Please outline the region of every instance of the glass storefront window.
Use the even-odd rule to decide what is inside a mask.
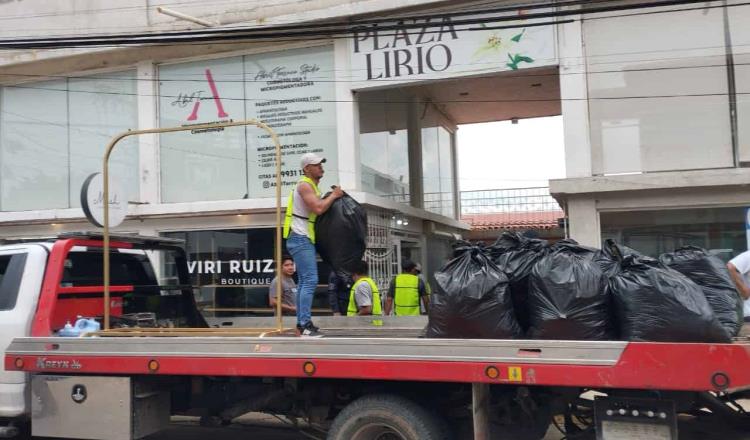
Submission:
[[[665,252],[671,252],[680,247],[688,245],[698,246],[710,250],[726,261],[746,250],[745,208],[714,208],[710,209],[687,209],[654,211],[604,212],[600,214],[603,241],[610,238],[649,256],[656,257]]]
[[[188,258],[188,265],[193,287],[197,289],[196,300],[200,308],[209,313],[214,313],[218,316],[269,316],[273,314],[268,302],[268,291],[270,283],[275,275],[274,249],[275,235],[275,228],[256,228],[252,229],[240,229],[174,232],[162,233],[166,237],[184,239]],[[319,260],[318,268],[319,276],[319,284],[313,304],[313,312],[319,314],[330,314],[328,300],[327,285],[330,268]],[[281,253],[287,253],[284,247]],[[167,266],[165,272],[170,273]]]
[[[113,136],[128,129],[137,128],[137,102],[134,70],[118,73],[5,87],[0,90],[0,193],[0,210],[9,211],[76,207],[80,206],[80,188],[86,177],[93,172],[101,172],[104,149]],[[137,139],[128,139],[119,144],[110,161],[112,174],[126,190],[129,200],[138,200],[138,158]]]
[[[422,160],[423,176],[424,206],[426,210],[450,217],[455,217],[453,198],[453,170],[452,137],[450,132],[442,126],[424,128],[421,130],[422,138]]]
[[[133,71],[102,75],[88,78],[69,80],[69,101],[70,115],[69,119],[70,147],[70,207],[80,207],[79,193],[84,180],[93,172],[101,172],[103,155],[106,147],[114,135],[138,127],[136,74]],[[139,161],[138,138],[133,136],[124,139],[118,143],[110,158],[110,175],[118,181],[130,200],[139,200]]]
[[[305,153],[312,152],[327,158],[325,183],[338,184],[335,82],[331,81],[334,69],[333,51],[331,46],[318,47],[256,54],[245,56],[163,66],[159,69],[160,87],[160,125],[164,127],[232,120],[256,119],[265,122],[273,129],[282,145],[282,182],[285,194],[300,178],[299,159]],[[174,202],[271,197],[275,196],[275,146],[267,132],[254,126],[227,128],[221,131],[168,133],[160,136],[162,201]]]
[[[409,145],[407,129],[407,98],[398,90],[360,92],[358,96],[360,128],[360,155],[362,187],[364,191],[391,199],[404,204],[410,204],[409,171]]]
[[[221,131],[168,133],[160,135],[161,167],[161,197],[163,202],[173,202],[242,199],[247,193],[245,128],[232,127]],[[166,127],[213,122],[231,119],[246,120],[244,100],[242,56],[183,64],[163,66],[159,69],[160,89],[159,122],[161,127]]]
[[[360,136],[362,171],[362,182],[364,191],[379,195],[404,203],[409,204],[408,138],[406,129],[393,132],[365,133]]]
[[[736,100],[737,106],[738,138],[738,147],[740,155],[740,162],[750,162],[750,27],[746,25],[750,19],[750,5],[742,4],[736,0],[729,2],[732,6],[726,9],[729,19],[730,37],[733,44],[732,48],[734,55],[734,68],[737,96]]]
[[[438,136],[440,156],[440,182],[441,204],[441,213],[445,216],[455,218],[454,200],[454,167],[452,137],[451,133],[443,127],[438,127]]]
[[[18,211],[49,208],[65,208],[69,206],[68,183],[68,129],[67,82],[63,80],[3,88],[2,95],[0,121],[0,163],[2,168],[0,173],[2,196],[0,207],[5,211]]]
[[[331,46],[317,47],[244,56],[246,109],[246,117],[264,121],[275,131],[282,145],[282,183],[286,194],[301,177],[299,166],[301,155],[310,152],[326,157],[324,187],[339,183],[338,168],[335,82],[330,80],[334,77],[334,56]],[[266,132],[250,126],[247,131],[248,158],[247,167],[250,197],[275,197],[275,146]]]
[[[652,14],[611,17],[593,15],[583,22],[588,90],[593,173],[597,175],[734,167],[731,134],[722,8]]]

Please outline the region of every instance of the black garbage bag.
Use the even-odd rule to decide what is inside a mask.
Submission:
[[[572,243],[564,243],[559,246],[553,245],[553,251],[535,264],[529,279],[529,291],[528,304],[530,326],[526,336],[537,339],[582,340],[604,340],[612,338],[614,330],[609,293],[606,288],[606,279],[600,268],[592,259],[597,250]]]
[[[345,193],[342,197],[336,200],[325,213],[318,217],[315,224],[316,248],[323,261],[327,263],[335,270],[343,270],[351,273],[355,263],[362,260],[366,248],[367,230],[367,215],[365,209],[355,200]]]
[[[602,251],[598,249],[579,244],[575,239],[567,238],[558,241],[551,245],[549,249],[550,252],[555,252],[562,251],[573,254],[585,259],[593,260],[597,254]]]
[[[524,237],[518,233],[504,232],[493,245],[487,249],[495,264],[505,273],[509,280],[512,300],[517,319],[523,330],[527,331],[529,324],[529,315],[527,302],[528,296],[528,279],[535,264],[550,251],[548,244],[545,240]]]
[[[598,264],[606,276],[614,276],[621,270],[621,263],[625,257],[629,255],[637,257],[641,257],[643,256],[640,252],[628,247],[617,243],[611,239],[607,239],[604,244],[601,250],[598,251],[594,257],[594,261]]]
[[[680,273],[667,267],[655,259],[648,257],[637,257],[630,255],[623,259],[620,272],[608,280],[608,288],[613,298],[620,329],[621,339],[636,341],[685,342],[729,342],[725,332],[716,318],[699,286]]]
[[[712,255],[704,249],[693,246],[686,246],[660,256],[660,261],[669,267],[681,273],[690,279],[701,288],[716,317],[726,332],[729,339],[738,335],[743,325],[743,302],[733,282],[723,261],[716,256]]]
[[[437,287],[431,298],[426,336],[434,338],[476,338],[495,339],[518,338],[522,333],[513,312],[512,302],[508,288],[508,280],[504,273],[477,246],[464,246],[454,249],[458,256],[447,263],[435,276]]]

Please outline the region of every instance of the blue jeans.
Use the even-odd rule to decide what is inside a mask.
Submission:
[[[314,244],[310,240],[307,236],[292,233],[287,237],[286,246],[294,261],[298,278],[297,294],[296,298],[297,312],[297,324],[303,327],[311,321],[311,310],[314,294],[316,290],[318,282],[318,277],[317,264]]]

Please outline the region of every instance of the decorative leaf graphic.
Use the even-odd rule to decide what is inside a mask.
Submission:
[[[534,61],[531,57],[519,55],[514,56],[514,60],[518,63],[520,62],[533,63]]]
[[[521,33],[518,34],[511,38],[511,40],[517,43],[520,42],[521,39],[525,32],[525,28],[524,28]]]

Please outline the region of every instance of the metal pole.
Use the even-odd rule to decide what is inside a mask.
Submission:
[[[276,248],[275,252],[277,284],[277,305],[276,310],[278,331],[282,331],[281,300],[282,291],[281,280],[281,246],[282,240],[281,207],[281,146],[277,136],[271,128],[262,122],[254,120],[231,121],[176,127],[136,130],[131,130],[119,134],[112,139],[106,149],[103,161],[103,225],[103,266],[104,300],[104,330],[108,330],[110,325],[110,259],[109,206],[109,174],[108,165],[111,154],[116,144],[125,137],[146,134],[155,134],[195,130],[254,125],[268,132],[274,142],[276,150]]]
[[[489,384],[485,383],[472,383],[472,397],[473,419],[474,440],[490,440],[489,423]]]

